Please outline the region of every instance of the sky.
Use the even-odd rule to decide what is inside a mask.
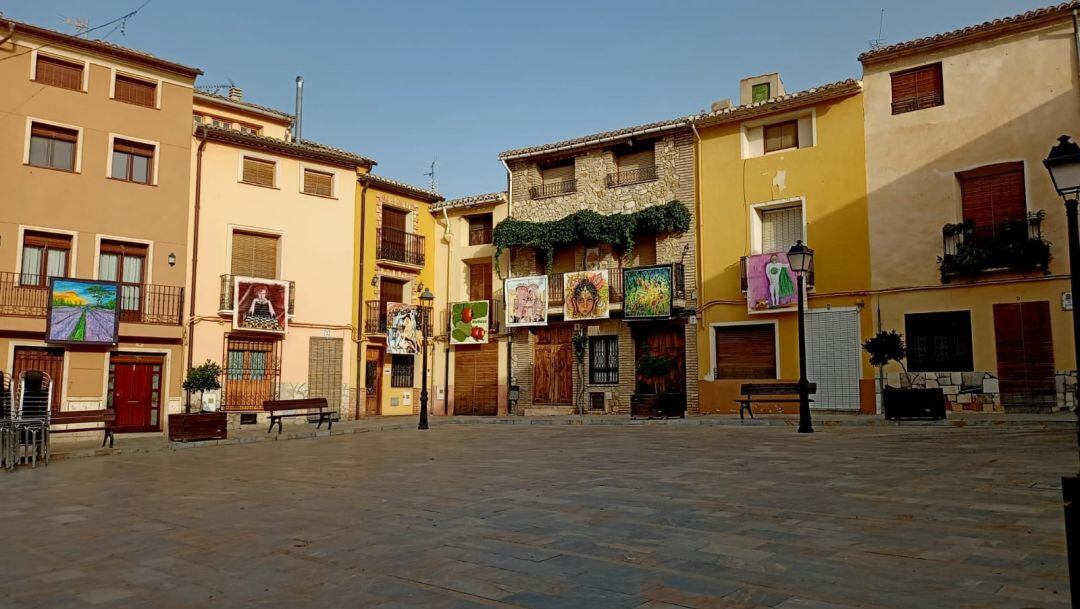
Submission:
[[[716,0],[541,0],[348,1],[344,0],[152,0],[121,29],[103,28],[90,35],[204,70],[199,85],[237,84],[246,100],[293,112],[296,75],[305,78],[303,137],[377,159],[376,173],[421,186],[429,186],[427,174],[434,159],[438,191],[449,199],[505,189],[506,177],[498,152],[697,113],[723,97],[738,100],[738,79],[778,70],[788,92],[861,75],[857,55],[879,36],[880,10],[885,9],[883,38],[888,45],[1054,4],[1054,0],[771,0],[767,2]],[[75,29],[64,20],[84,19],[94,28],[138,8],[146,0],[0,0],[0,11],[7,17],[70,33]]]

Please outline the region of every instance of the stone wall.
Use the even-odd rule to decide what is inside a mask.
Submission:
[[[1076,408],[1077,370],[1067,370],[1065,371],[1057,371],[1055,377],[1055,385],[1058,408],[1064,410],[1072,410]]]
[[[947,404],[947,408],[952,411],[1005,412],[1001,405],[997,378],[993,373],[976,371],[974,372],[925,372],[905,374],[898,372],[889,372],[886,377],[886,384],[891,387],[942,388]]]

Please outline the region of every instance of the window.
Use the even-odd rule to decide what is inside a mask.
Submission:
[[[541,168],[541,179],[544,184],[559,183],[575,179],[575,164],[573,159],[546,166]]]
[[[29,286],[47,286],[49,277],[69,277],[69,262],[71,246],[71,237],[67,235],[60,235],[29,231],[24,234],[19,284]]]
[[[222,403],[225,410],[260,410],[263,402],[277,397],[280,377],[280,340],[271,340],[252,338],[236,335],[226,335]]]
[[[798,135],[799,131],[798,120],[792,120],[780,123],[764,126],[764,152],[766,153],[799,147],[799,140]]]
[[[267,187],[274,187],[275,183],[275,172],[276,164],[272,162],[245,156],[243,159],[243,168],[242,181],[249,184]]]
[[[618,336],[595,336],[589,338],[589,384],[617,384],[619,380],[618,365]]]
[[[128,103],[149,107],[155,107],[156,103],[156,83],[118,74],[115,78],[114,99]]]
[[[966,311],[909,314],[905,315],[905,330],[907,346],[907,368],[911,372],[973,371],[973,363],[970,312]]]
[[[481,262],[467,263],[469,276],[469,298],[472,300],[492,300],[492,284],[493,264],[490,262]]]
[[[258,135],[262,132],[260,127],[241,124],[239,127],[240,132],[244,134],[251,135]]]
[[[204,124],[206,117],[200,114],[193,114],[193,125],[198,126]]]
[[[31,165],[67,171],[75,171],[78,134],[76,130],[34,122],[31,128],[30,148],[28,162]]]
[[[303,193],[313,195],[327,197],[332,197],[333,175],[330,173],[322,172],[309,169],[303,169]]]
[[[607,175],[607,184],[609,188],[622,185],[640,183],[657,179],[655,155],[655,144],[651,142],[643,142],[632,146],[628,145],[616,147],[612,150],[616,166],[616,172]]]
[[[35,81],[47,85],[78,91],[82,90],[84,64],[38,54],[35,69]]]
[[[891,74],[892,96],[892,114],[899,114],[932,107],[943,105],[943,86],[942,67],[940,63],[920,67]]]
[[[964,220],[971,220],[977,226],[989,226],[1006,222],[1021,220],[1027,218],[1023,160],[986,166],[957,174],[960,184]]]
[[[392,354],[391,379],[391,387],[413,387],[414,365],[415,355],[404,355]]]
[[[492,243],[492,239],[493,217],[491,213],[468,216],[467,218],[469,229],[469,245],[480,245]]]
[[[223,119],[212,117],[211,120],[211,125],[217,128],[232,129],[232,123]]]
[[[155,149],[154,145],[135,142],[118,138],[114,140],[112,156],[111,177],[115,179],[145,184],[150,184],[152,180],[152,168]]]
[[[771,96],[771,88],[770,83],[766,82],[766,83],[753,84],[751,91],[752,103],[762,102],[768,100]]]
[[[777,379],[775,324],[748,324],[747,325],[715,326],[715,362],[714,379]]]
[[[231,274],[238,276],[253,277],[271,279],[277,279],[278,243],[278,236],[238,231],[234,231],[232,238],[231,263]]]
[[[761,253],[787,252],[796,241],[804,240],[803,229],[802,209],[801,204],[779,208],[763,209],[758,211],[761,227]]]
[[[148,249],[147,245],[110,241],[102,241],[98,267],[98,279],[121,283],[120,306],[120,317],[122,321],[140,321],[143,299],[143,287],[145,272],[145,265]]]

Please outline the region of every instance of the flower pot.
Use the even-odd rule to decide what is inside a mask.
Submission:
[[[168,417],[169,441],[191,441],[221,439],[227,439],[227,415],[223,412],[201,412],[203,413],[170,414]]]
[[[891,420],[914,419],[932,419],[937,420],[946,418],[946,408],[944,394],[942,388],[901,388],[885,387],[882,396],[884,414],[885,418]]]
[[[636,393],[631,395],[630,406],[630,410],[631,418],[655,418],[661,415],[660,396],[656,394],[642,394]]]

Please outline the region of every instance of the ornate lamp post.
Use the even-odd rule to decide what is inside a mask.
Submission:
[[[799,354],[800,377],[799,382],[799,433],[813,433],[809,403],[809,384],[806,375],[805,314],[804,305],[805,295],[805,277],[812,267],[814,251],[806,246],[799,240],[789,250],[787,254],[789,265],[797,279]]]
[[[1076,299],[1080,294],[1080,268],[1080,229],[1077,224],[1080,192],[1080,147],[1066,135],[1062,135],[1043,162],[1049,173],[1056,191],[1064,199],[1068,235],[1071,291],[1073,299],[1072,309],[1075,365],[1080,365],[1080,309],[1076,305]],[[1080,504],[1080,476],[1062,476],[1062,484],[1071,593],[1075,605],[1080,596]],[[1074,409],[1078,417],[1078,452],[1080,449],[1080,390],[1074,397]]]
[[[418,297],[421,301],[421,330],[423,334],[422,345],[422,375],[420,401],[419,430],[425,430],[429,429],[428,420],[428,338],[431,312],[434,295],[427,289]]]

